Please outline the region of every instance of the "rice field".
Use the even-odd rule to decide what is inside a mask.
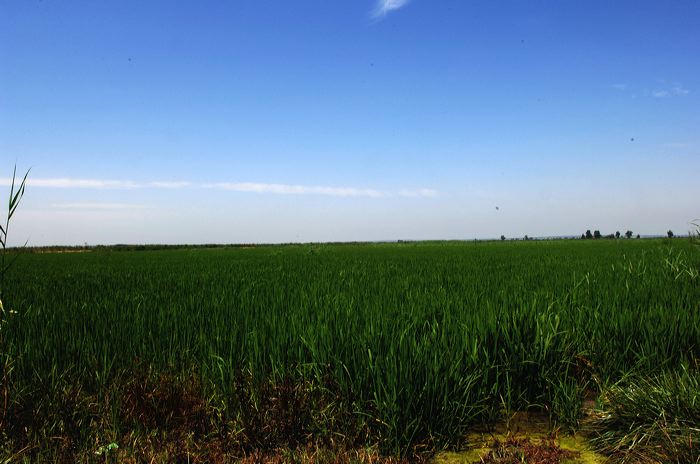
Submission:
[[[104,443],[118,443],[125,460],[147,442],[175,460],[178,451],[163,448],[166,434],[188,443],[193,454],[215,443],[222,455],[246,456],[261,450],[317,444],[354,449],[373,446],[379,454],[401,458],[425,450],[460,447],[469,431],[498,422],[516,411],[538,411],[563,431],[584,427],[584,408],[612,388],[620,388],[626,379],[697,371],[700,354],[700,251],[686,240],[645,239],[306,245],[118,251],[107,249],[76,253],[24,253],[6,277],[5,305],[16,311],[1,328],[0,348],[3,358],[1,452],[24,459],[78,460]],[[201,461],[217,461],[209,453]]]

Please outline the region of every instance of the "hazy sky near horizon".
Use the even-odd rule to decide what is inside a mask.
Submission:
[[[700,1],[501,1],[444,0],[117,2],[0,0],[0,192],[6,192],[13,165],[32,169],[26,195],[11,227],[10,244],[45,244],[267,242],[481,238],[579,234],[590,228],[608,233],[630,229],[643,234],[685,233],[700,215]]]

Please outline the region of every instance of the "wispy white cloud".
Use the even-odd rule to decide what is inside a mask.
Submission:
[[[389,13],[393,11],[397,10],[405,6],[410,0],[378,0],[371,14],[372,18],[377,19],[381,19]]]
[[[399,195],[403,197],[416,198],[414,197],[432,198],[436,197],[440,194],[437,190],[425,188],[418,189],[404,189],[399,191]]]
[[[671,91],[674,95],[678,95],[680,96],[689,94],[689,90],[679,85],[674,85],[676,86],[672,87]]]
[[[154,181],[148,183],[147,186],[156,188],[173,189],[177,189],[184,188],[192,186],[192,182],[182,181]]]
[[[43,179],[30,177],[27,181],[27,186],[55,188],[76,188],[99,189],[133,189],[138,187],[137,183],[131,181],[111,180],[85,179],[61,178],[51,178]],[[2,185],[10,185],[10,179],[3,179]]]
[[[656,82],[658,87],[652,90],[648,88],[641,90],[641,95],[648,97],[661,98],[687,96],[690,92],[690,90],[686,88],[681,84],[677,82],[669,82],[663,79]],[[634,87],[623,83],[610,84],[610,88],[611,88],[621,92],[626,92],[629,90],[633,99],[638,95],[634,91]]]
[[[114,189],[119,190],[145,188],[164,188],[168,189],[179,188],[184,188],[193,185],[189,182],[169,181],[157,181],[142,183],[126,180],[83,179],[75,178],[33,178],[29,177],[27,180],[27,187],[34,187],[58,188],[73,189]],[[2,178],[0,181],[0,186],[7,186],[11,185],[11,178]]]
[[[114,203],[66,203],[64,204],[55,204],[51,205],[51,208],[56,209],[81,210],[123,210],[148,209],[148,205],[138,204]]]
[[[673,86],[667,89],[661,89],[653,91],[651,95],[656,98],[663,98],[673,96],[687,96],[690,92],[688,89],[679,84],[674,84]]]
[[[257,183],[211,183],[209,184],[204,184],[203,187],[242,192],[285,194],[310,194],[347,197],[381,197],[388,195],[384,192],[373,189],[366,189],[350,187],[307,186],[301,185],[279,184]]]
[[[371,188],[364,188],[341,186],[322,186],[291,184],[240,182],[195,183],[187,181],[160,181],[138,182],[126,180],[79,179],[74,178],[28,178],[27,183],[28,187],[68,189],[99,189],[124,190],[147,189],[169,189],[169,190],[190,188],[197,189],[216,189],[229,191],[266,194],[291,195],[318,195],[340,197],[361,197],[378,198],[395,196],[415,198],[419,197],[432,198],[439,195],[437,190],[427,188],[411,189],[403,189],[396,192],[385,191]],[[80,209],[117,209],[121,206],[125,209],[133,206],[113,203],[108,204],[94,203],[74,203],[54,206],[63,208]],[[0,186],[9,186],[12,180],[8,178],[0,178]]]

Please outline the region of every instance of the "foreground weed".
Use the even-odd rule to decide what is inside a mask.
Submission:
[[[100,446],[95,452],[96,455],[104,458],[104,463],[112,462],[116,462],[116,460],[110,460],[110,456],[114,456],[114,452],[113,454],[112,451],[117,450],[119,447],[117,443],[112,442],[107,445]]]
[[[590,420],[589,429],[593,434],[592,444],[599,450],[611,456],[614,461],[625,463],[700,463],[700,372],[688,369],[647,378],[635,378],[622,384],[613,386],[603,393],[599,410]]]
[[[5,276],[14,261],[8,261],[7,254],[7,245],[10,222],[24,194],[26,181],[29,173],[29,169],[25,174],[20,184],[16,188],[16,166],[15,166],[11,183],[11,187],[9,195],[8,208],[4,226],[0,223],[0,244],[1,248],[0,269],[0,338],[2,334],[3,327],[9,318],[18,312],[4,307],[3,303],[5,287]]]

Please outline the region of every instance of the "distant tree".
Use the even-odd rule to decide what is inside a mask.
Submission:
[[[638,235],[637,233],[636,238],[639,239],[641,238],[639,233]]]
[[[593,237],[593,236],[590,230],[587,230],[585,234],[585,238],[588,239],[592,239]]]
[[[580,238],[585,240],[587,238],[585,234],[583,234],[580,236],[582,237]]]
[[[615,236],[616,239],[619,239],[621,235],[620,231],[616,231]]]
[[[599,230],[595,230],[593,235],[594,239],[600,239],[602,236]]]
[[[502,241],[506,240],[506,237],[503,235],[501,235],[501,239]]]
[[[528,241],[529,239],[528,235],[525,235],[524,238],[525,241]]]
[[[631,230],[627,230],[625,234],[626,238],[631,239],[633,235],[633,232]]]
[[[668,230],[667,233],[668,238],[673,238],[674,236],[673,232],[671,231],[673,230]]]

